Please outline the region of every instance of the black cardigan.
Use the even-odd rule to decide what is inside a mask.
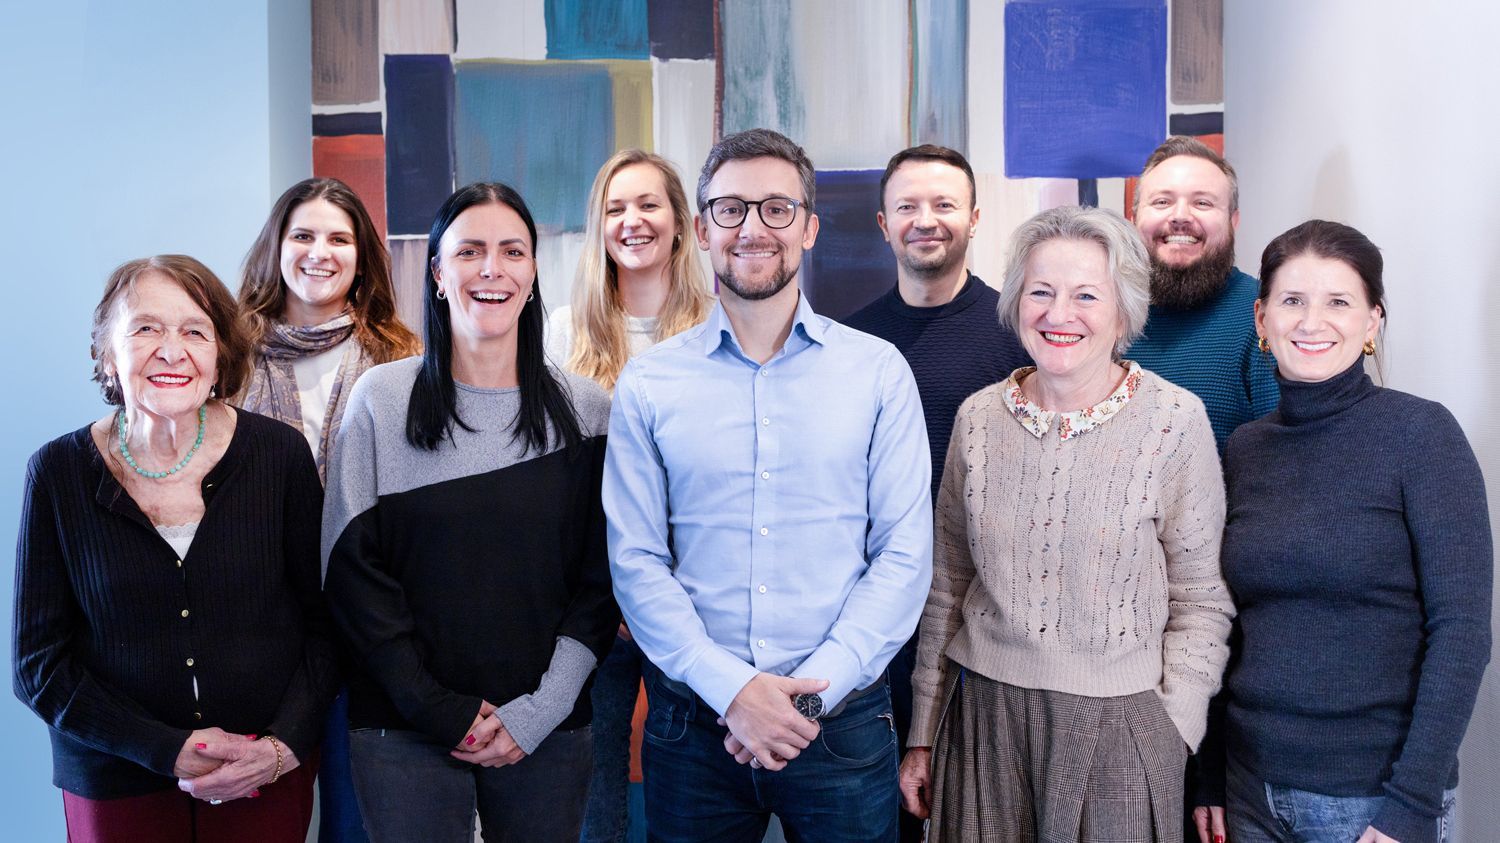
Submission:
[[[231,443],[201,485],[206,508],[187,556],[181,560],[111,473],[86,427],[44,445],[28,464],[17,553],[13,654],[14,690],[51,728],[55,785],[84,798],[105,799],[138,795],[175,787],[174,762],[193,729],[217,726],[233,733],[276,734],[305,762],[318,744],[322,718],[338,682],[327,613],[320,589],[319,537],[322,491],[306,441],[281,422],[240,410]]]

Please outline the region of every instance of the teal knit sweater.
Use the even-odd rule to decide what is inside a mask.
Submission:
[[[1169,381],[1194,393],[1204,402],[1221,455],[1231,433],[1241,425],[1276,409],[1279,393],[1274,375],[1274,358],[1258,350],[1253,320],[1253,305],[1260,287],[1256,279],[1233,268],[1224,290],[1215,300],[1200,308],[1183,311],[1151,306],[1145,331],[1124,356]]]

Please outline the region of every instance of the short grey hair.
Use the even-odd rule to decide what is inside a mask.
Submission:
[[[703,213],[709,198],[707,194],[708,184],[723,165],[732,161],[769,157],[785,161],[797,168],[804,195],[802,199],[804,211],[809,215],[815,213],[816,174],[812,163],[803,148],[779,132],[762,128],[755,128],[724,137],[712,147],[701,170],[695,197],[699,213]]]
[[[1118,359],[1144,330],[1149,312],[1151,274],[1148,253],[1137,231],[1121,216],[1112,210],[1077,206],[1063,206],[1038,213],[1016,229],[1011,239],[1009,261],[1006,268],[998,308],[1000,323],[1020,334],[1019,311],[1025,279],[1025,269],[1031,255],[1038,246],[1053,240],[1073,240],[1095,243],[1105,250],[1119,310],[1125,329],[1113,352]]]

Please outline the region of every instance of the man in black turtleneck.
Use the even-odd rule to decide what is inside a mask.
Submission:
[[[935,502],[952,427],[960,403],[975,391],[1004,379],[1016,368],[1031,364],[1017,337],[997,320],[998,293],[965,268],[967,248],[980,217],[972,168],[960,153],[941,146],[923,145],[901,151],[891,158],[880,182],[881,208],[875,217],[897,260],[898,276],[895,288],[846,320],[846,325],[889,341],[900,350],[914,373],[923,406],[932,457],[932,495]],[[910,678],[914,661],[915,636],[892,661],[888,669],[898,734],[904,749],[911,713]],[[900,837],[904,841],[920,841],[921,822],[903,811]]]

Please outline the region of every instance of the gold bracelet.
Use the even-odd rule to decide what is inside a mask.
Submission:
[[[275,784],[282,774],[284,769],[284,755],[281,743],[275,737],[267,734],[264,739],[270,741],[274,748],[276,753],[276,768],[274,774],[266,784],[269,785]]]

